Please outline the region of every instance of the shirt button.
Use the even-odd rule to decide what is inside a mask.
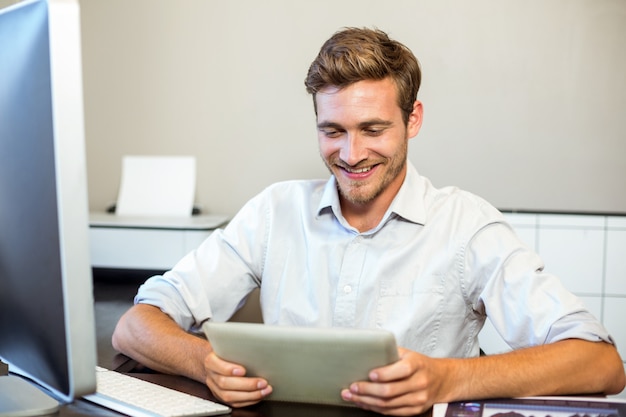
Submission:
[[[345,294],[349,294],[352,290],[352,287],[349,285],[345,285],[343,289],[343,290]]]

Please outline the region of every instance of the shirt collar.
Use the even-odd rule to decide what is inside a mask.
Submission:
[[[389,211],[396,214],[406,220],[418,224],[425,224],[426,219],[425,196],[427,190],[427,186],[425,178],[421,176],[411,162],[407,161],[407,173],[405,179],[398,193],[392,202]]]
[[[393,213],[407,221],[419,224],[425,224],[426,214],[424,203],[424,195],[426,191],[426,182],[424,178],[420,176],[411,162],[407,160],[407,173],[404,181],[400,189],[391,204],[387,212],[383,218],[379,226],[386,222]],[[339,193],[335,177],[331,176],[325,186],[318,208],[318,217],[329,208],[340,221],[344,221],[341,211],[339,199]]]

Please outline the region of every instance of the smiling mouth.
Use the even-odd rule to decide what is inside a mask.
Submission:
[[[359,174],[366,173],[372,170],[373,166],[369,166],[371,167],[356,168],[342,167],[344,170],[351,174]]]

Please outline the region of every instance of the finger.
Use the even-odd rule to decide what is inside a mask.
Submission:
[[[253,377],[244,377],[229,375],[224,375],[210,372],[207,379],[215,384],[220,389],[225,390],[244,391],[250,392],[264,389],[269,385],[267,381],[261,378]]]
[[[245,368],[240,365],[223,360],[213,353],[210,353],[205,360],[206,378],[206,385],[217,398],[235,407],[240,407],[253,404],[261,400],[271,393],[272,389],[266,380],[261,378],[257,378],[245,377],[246,372]]]
[[[429,410],[432,405],[422,400],[418,399],[413,395],[406,394],[395,397],[379,397],[357,393],[350,389],[345,389],[341,394],[343,399],[352,403],[361,408],[382,414],[405,415],[417,415]]]
[[[387,382],[396,381],[408,378],[423,367],[423,357],[420,355],[402,348],[398,348],[399,360],[389,365],[374,369],[368,374],[370,381],[378,382]]]
[[[217,356],[215,352],[211,352],[205,359],[205,369],[209,372],[213,372],[217,374],[226,375],[244,376],[247,373],[244,367],[238,364],[226,361]]]
[[[235,407],[240,407],[256,403],[268,396],[272,391],[272,387],[264,380],[259,378],[255,378],[228,376],[214,374],[207,379],[207,385],[211,391],[218,399]]]
[[[222,390],[228,390],[245,391],[250,392],[266,388],[268,384],[267,381],[261,378],[245,378],[246,370],[243,366],[223,360],[213,353],[210,353],[205,362],[205,366],[207,371],[207,378],[214,383],[216,387]]]

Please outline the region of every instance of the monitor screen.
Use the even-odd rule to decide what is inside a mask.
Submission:
[[[43,0],[18,3],[0,11],[0,360],[9,365],[10,376],[0,376],[0,411],[18,396],[7,387],[16,387],[7,378],[18,378],[44,391],[58,402],[71,402],[75,397],[95,391],[96,358],[94,312],[88,233],[88,206],[84,135],[79,7],[76,0]]]

